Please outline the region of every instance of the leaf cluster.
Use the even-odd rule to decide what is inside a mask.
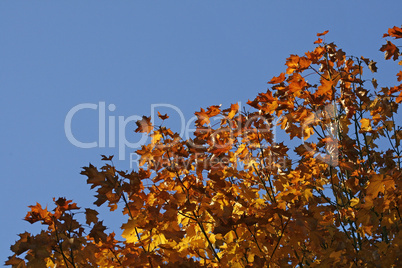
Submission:
[[[31,206],[25,219],[31,223],[39,222],[48,228],[35,236],[25,231],[11,248],[14,253],[5,264],[15,267],[294,267],[361,267],[401,267],[402,221],[400,208],[402,204],[401,147],[402,130],[396,119],[402,96],[402,84],[380,88],[375,78],[367,79],[377,71],[376,63],[368,58],[349,56],[334,44],[325,42],[326,32],[319,34],[313,50],[301,55],[291,55],[286,60],[286,71],[268,81],[271,87],[248,102],[249,110],[241,110],[237,103],[226,109],[214,105],[194,113],[197,117],[193,139],[183,140],[179,134],[162,125],[152,125],[150,118],[145,116],[137,124],[136,132],[147,132],[153,140],[135,152],[140,156],[140,168],[135,171],[117,170],[113,163],[113,156],[101,156],[106,164],[98,169],[93,164],[83,168],[82,174],[87,177],[87,182],[96,192],[94,205],[107,205],[111,211],[119,210],[128,218],[122,225],[122,240],[117,240],[114,233],[106,234],[106,228],[98,218],[98,211],[89,208],[82,210],[65,198],[54,200],[55,210],[49,211],[38,204]],[[398,47],[389,40],[381,48],[386,60],[398,60],[401,55]],[[278,141],[278,132],[285,133],[301,143],[292,147]],[[402,28],[392,27],[383,38],[402,39]],[[85,213],[86,223],[80,223],[75,216],[79,213]],[[168,120],[168,115],[157,114],[162,121]],[[402,70],[397,73],[397,82],[402,81]],[[289,157],[292,150],[297,157]]]

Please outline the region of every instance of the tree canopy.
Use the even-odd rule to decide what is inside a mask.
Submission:
[[[150,134],[151,141],[135,152],[140,156],[140,168],[130,171],[118,170],[113,163],[113,156],[101,156],[105,163],[100,169],[90,164],[80,172],[87,177],[87,182],[96,192],[94,205],[106,205],[115,213],[121,212],[127,217],[121,228],[121,238],[109,231],[94,209],[81,207],[66,198],[54,198],[54,209],[43,208],[40,204],[31,205],[25,220],[31,223],[39,222],[46,228],[38,234],[21,233],[17,242],[10,249],[15,253],[5,263],[13,267],[293,267],[402,267],[402,220],[400,208],[402,204],[401,149],[402,128],[396,117],[402,97],[402,83],[382,88],[374,77],[377,70],[376,62],[368,58],[349,55],[333,43],[326,43],[326,31],[318,34],[312,50],[302,55],[290,55],[286,60],[286,69],[268,82],[269,88],[248,102],[247,109],[234,104],[225,109],[220,106],[214,105],[196,112],[195,130],[191,139],[183,140],[179,134],[162,125],[152,125],[150,117],[144,116],[137,124],[136,132]],[[394,40],[402,38],[402,29],[395,26],[382,36],[386,42],[380,49],[385,55],[385,59],[397,62],[401,54]],[[295,141],[289,144],[278,142],[277,136],[286,134]],[[401,59],[396,66],[396,81],[402,82]],[[169,121],[169,116],[158,113],[161,122]],[[84,222],[80,222],[80,214],[85,214]]]

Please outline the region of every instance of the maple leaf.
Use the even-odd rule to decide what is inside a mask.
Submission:
[[[47,224],[53,223],[52,222],[52,214],[47,210],[47,206],[44,210],[42,207],[39,203],[35,203],[37,204],[34,206],[29,206],[30,209],[31,207],[31,211],[26,214],[25,220],[31,223],[31,224],[36,222],[38,221],[42,221]]]
[[[25,261],[23,259],[19,258],[16,257],[16,254],[12,255],[14,256],[8,258],[8,259],[5,263],[5,265],[10,265],[14,268],[25,268],[26,266]]]
[[[207,108],[207,112],[206,112],[208,116],[209,117],[213,117],[219,114],[220,112],[220,106],[222,105],[213,105]]]
[[[376,62],[375,62],[371,60],[368,65],[369,69],[374,73],[375,72],[377,72],[378,68],[376,66]]]
[[[281,73],[278,77],[274,77],[267,83],[270,84],[278,84],[283,82],[284,80],[285,82],[285,73]]]
[[[54,210],[58,209],[63,210],[70,210],[79,209],[76,203],[72,203],[72,200],[68,200],[65,198],[58,198],[56,201],[54,197],[53,200],[57,206],[58,207]]]
[[[361,129],[360,132],[371,131],[372,129],[370,123],[371,120],[366,118],[364,118],[360,120],[361,125]]]
[[[237,103],[235,104],[231,104],[230,113],[229,111],[228,117],[229,119],[233,119],[234,115],[235,116],[239,109],[239,105]]]
[[[387,41],[387,44],[383,45],[380,49],[380,51],[385,52],[385,59],[388,60],[392,58],[393,56],[393,60],[397,60],[399,57],[399,48],[394,45],[394,44],[389,41]]]
[[[387,189],[394,188],[395,183],[394,182],[391,178],[382,174],[375,174],[370,176],[369,184],[366,189],[366,192],[368,196],[377,197],[380,192],[383,193]]]
[[[95,186],[100,186],[104,184],[105,180],[105,175],[103,172],[99,172],[96,167],[91,164],[87,167],[83,167],[84,170],[80,172],[82,173],[79,174],[85,175],[88,177],[87,182],[88,184],[92,184],[91,187],[91,189],[97,187]]]
[[[331,80],[323,78],[321,80],[321,85],[318,86],[317,90],[314,95],[317,96],[326,95],[324,94],[332,93],[333,90],[336,85],[337,85],[338,81],[339,80]]]
[[[390,36],[395,38],[396,39],[402,38],[402,28],[395,26],[392,28],[390,28],[388,29],[388,33],[383,35],[383,37],[386,37]]]
[[[161,115],[159,111],[158,112],[158,117],[163,120],[165,120],[169,118],[169,116],[167,114]]]
[[[136,121],[137,129],[136,128],[135,132],[144,133],[150,133],[153,129],[152,123],[151,122],[151,118],[149,117],[143,116],[141,120]]]
[[[96,212],[98,211],[88,208],[85,209],[86,222],[89,226],[92,223],[96,224],[98,221],[97,215],[100,213]]]
[[[317,33],[318,38],[319,36],[323,36],[327,34],[329,31],[330,30],[327,30],[321,33]]]
[[[123,229],[122,237],[127,240],[125,241],[128,243],[134,243],[138,241],[137,233],[141,230],[136,230],[135,221],[132,219],[129,220],[129,221],[121,226],[121,229]]]
[[[55,210],[49,211],[38,203],[31,207],[25,219],[31,222],[40,222],[47,228],[35,236],[24,232],[10,249],[15,253],[5,263],[14,267],[252,267],[316,266],[321,267],[349,267],[365,263],[374,267],[400,267],[399,246],[402,240],[400,224],[400,157],[397,150],[402,136],[402,131],[394,117],[402,100],[402,84],[381,88],[375,79],[365,77],[361,63],[365,63],[372,72],[377,71],[376,63],[368,58],[357,58],[342,51],[333,43],[323,46],[319,45],[303,56],[291,55],[286,61],[285,71],[270,80],[271,87],[248,102],[250,108],[240,113],[238,103],[222,110],[220,105],[212,105],[195,113],[197,118],[194,138],[183,141],[179,134],[164,126],[152,126],[149,117],[143,117],[137,124],[137,132],[151,133],[152,140],[136,151],[140,158],[138,162],[142,167],[130,171],[116,170],[110,156],[101,155],[106,162],[99,170],[90,164],[81,173],[87,176],[87,183],[96,189],[96,205],[106,204],[111,212],[122,206],[122,214],[129,219],[121,226],[123,241],[116,241],[114,233],[105,234],[106,227],[98,218],[98,211],[91,209],[75,212],[79,206],[66,198],[53,198]],[[389,58],[399,56],[399,50],[389,43],[383,50]],[[388,30],[388,36],[399,39],[402,32],[398,26]],[[277,141],[295,137],[301,139],[301,145]],[[299,157],[292,158],[288,149],[293,149]],[[374,88],[367,89],[365,82],[370,80]],[[168,117],[158,112],[158,117],[164,121]],[[211,124],[210,119],[216,116],[218,124]],[[397,74],[398,83],[402,81],[402,71]],[[22,253],[26,260],[18,258]],[[284,131],[273,129],[280,126]]]
[[[400,81],[398,82],[402,81],[402,71],[399,71],[397,74],[397,81]]]
[[[114,155],[107,156],[105,155],[101,155],[102,159],[100,160],[107,161],[111,161],[113,159]]]
[[[196,125],[197,125],[201,126],[205,124],[209,124],[210,123],[209,116],[202,107],[200,111],[201,112],[195,112],[196,117],[197,115],[197,120],[195,121]]]
[[[25,252],[30,249],[30,246],[28,241],[31,241],[31,234],[27,232],[23,232],[25,233],[19,234],[20,239],[12,246],[10,247],[11,251],[15,252],[18,256],[19,255]]]
[[[89,237],[92,237],[95,241],[95,243],[99,243],[101,241],[106,241],[107,239],[107,235],[103,232],[107,229],[106,228],[103,224],[103,221],[100,221],[96,223],[95,224],[92,228],[89,234]]]
[[[319,44],[323,42],[323,39],[319,38],[317,38],[319,39],[315,41],[314,44]]]
[[[373,77],[371,81],[374,88],[377,89],[378,85],[377,80],[374,78]]]
[[[299,74],[295,74],[297,75],[293,75],[292,79],[289,82],[289,91],[293,93],[296,92],[303,90],[303,88],[307,86],[307,84],[303,77]]]

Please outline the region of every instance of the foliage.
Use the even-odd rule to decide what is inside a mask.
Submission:
[[[153,126],[148,116],[137,122],[136,132],[150,133],[152,141],[138,150],[142,167],[135,171],[127,172],[115,169],[111,156],[103,156],[106,165],[98,169],[92,165],[84,167],[82,173],[96,193],[96,206],[107,204],[111,212],[121,207],[128,220],[121,225],[123,241],[117,240],[114,233],[105,233],[106,228],[97,216],[99,212],[88,208],[83,210],[66,198],[54,199],[55,209],[50,211],[39,204],[31,207],[25,219],[31,223],[40,222],[48,228],[35,236],[25,231],[11,248],[14,253],[5,264],[15,267],[257,267],[292,267],[296,266],[329,267],[398,267],[402,266],[402,220],[400,208],[402,204],[401,147],[402,130],[395,119],[402,96],[402,84],[392,87],[379,87],[376,79],[365,78],[377,71],[376,63],[368,58],[349,56],[334,44],[324,42],[326,32],[318,35],[314,50],[301,56],[293,55],[286,59],[287,70],[270,81],[270,89],[248,102],[251,111],[241,111],[237,103],[224,110],[219,106],[211,106],[196,113],[196,128],[192,139],[182,140],[179,135],[163,125]],[[379,49],[386,54],[384,59],[396,61],[401,55],[398,47],[389,40]],[[300,143],[291,148],[276,141],[276,126]],[[402,38],[402,28],[394,27],[383,38]],[[85,213],[86,223],[80,223],[77,219],[78,212]],[[158,114],[161,121],[169,120],[167,115]],[[397,81],[402,82],[402,71],[398,71]],[[290,148],[298,155],[291,159]],[[25,253],[25,261],[18,256]]]

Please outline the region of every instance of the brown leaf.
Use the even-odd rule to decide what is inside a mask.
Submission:
[[[86,208],[85,214],[86,216],[86,222],[89,226],[92,223],[96,224],[98,221],[97,215],[100,214],[97,211],[89,208]]]
[[[394,44],[389,41],[387,41],[387,44],[383,45],[380,49],[380,51],[385,52],[385,59],[388,60],[392,58],[393,56],[393,60],[397,60],[399,57],[399,48],[397,48]]]
[[[368,68],[374,73],[375,71],[376,73],[378,69],[376,65],[376,62],[375,62],[371,60],[368,65]]]
[[[165,120],[169,118],[170,117],[166,114],[163,115],[161,114],[160,113],[158,110],[158,117],[163,120]]]
[[[106,161],[111,161],[113,159],[114,155],[106,156],[107,155],[102,155],[101,154],[102,158],[101,160]]]
[[[103,221],[96,222],[89,234],[90,237],[94,238],[95,242],[95,243],[99,243],[101,241],[106,241],[107,239],[107,235],[103,232],[107,229],[106,228],[103,224]]]
[[[150,133],[153,129],[153,127],[151,123],[151,118],[149,117],[143,116],[141,120],[139,120],[136,122],[137,128],[135,131],[135,132],[144,133]]]

